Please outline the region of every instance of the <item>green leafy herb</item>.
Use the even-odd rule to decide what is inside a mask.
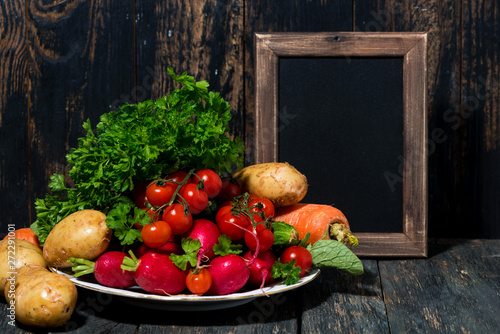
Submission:
[[[215,255],[218,255],[223,256],[229,254],[240,254],[242,251],[242,245],[240,244],[233,244],[228,236],[224,235],[220,235],[218,239],[218,243],[213,246],[213,250]]]
[[[226,135],[230,130],[229,123],[231,116],[229,104],[217,93],[208,91],[208,83],[204,81],[196,82],[193,77],[186,74],[176,76],[172,69],[167,69],[171,77],[178,85],[176,89],[167,95],[155,101],[149,100],[135,104],[124,104],[118,110],[102,114],[99,122],[94,130],[89,120],[82,125],[87,134],[78,139],[78,145],[66,155],[72,187],[65,187],[65,175],[54,175],[49,186],[53,193],[36,200],[37,220],[33,223],[32,227],[42,243],[55,224],[68,215],[83,208],[99,210],[108,215],[111,226],[118,221],[123,222],[124,207],[117,211],[113,211],[124,195],[128,195],[133,188],[135,180],[148,181],[163,177],[174,171],[207,168],[222,174],[231,172],[243,166],[244,145],[240,138],[231,138]],[[121,231],[117,234],[126,243],[133,239],[134,231],[128,232]],[[131,209],[128,214],[134,214]],[[113,218],[114,214],[121,215]]]
[[[133,226],[137,223],[142,226],[144,226],[151,222],[151,218],[145,211],[138,208],[132,204],[125,201],[118,204],[115,208],[110,211],[106,220],[108,227],[114,230],[114,234],[120,240],[122,245],[131,245],[137,240],[142,242],[141,231]],[[132,211],[133,215],[128,214]]]
[[[283,278],[284,280],[283,285],[293,285],[299,281],[299,275],[301,272],[300,266],[296,266],[297,260],[292,258],[292,260],[283,264],[279,261],[276,261],[273,265],[271,269],[271,276],[276,279]]]
[[[312,247],[309,243],[307,247],[311,254],[313,259],[313,265],[320,268],[325,267],[331,267],[343,270],[354,275],[360,275],[364,273],[362,262],[360,260],[350,249],[340,242],[336,240],[331,240],[318,240]]]
[[[199,239],[194,239],[190,238],[185,238],[181,240],[181,246],[185,253],[184,255],[179,255],[172,253],[170,256],[170,258],[175,265],[182,270],[186,270],[188,262],[193,268],[197,266],[198,257],[198,253],[201,247],[201,243]]]

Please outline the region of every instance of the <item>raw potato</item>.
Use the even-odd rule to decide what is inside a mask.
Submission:
[[[28,265],[37,265],[43,267],[47,266],[42,254],[42,250],[38,247],[27,241],[20,239],[6,239],[1,241],[0,242],[0,294],[3,295],[4,290],[7,280],[11,275],[10,274],[22,267]]]
[[[299,202],[304,198],[308,189],[307,178],[288,163],[282,163],[274,162],[272,163],[265,163],[248,166],[235,173],[233,176],[242,189],[244,191],[269,199],[275,206],[280,207],[291,205]]]
[[[56,327],[64,325],[71,317],[75,307],[77,299],[77,290],[74,284],[66,277],[57,273],[53,273],[42,267],[38,266],[24,266],[18,270],[15,280],[15,290],[10,289],[9,285],[6,285],[4,292],[8,303],[15,305],[15,319],[26,326],[48,327]]]
[[[93,260],[106,251],[109,245],[112,235],[112,230],[108,228],[105,221],[106,217],[101,211],[91,210],[81,210],[70,215],[55,225],[49,234],[43,246],[43,255],[48,266],[59,268],[71,267],[71,264],[66,260],[70,257],[82,258],[89,260]]]

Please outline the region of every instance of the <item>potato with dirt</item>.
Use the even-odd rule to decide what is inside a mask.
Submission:
[[[248,166],[234,173],[233,177],[242,189],[242,190],[268,199],[277,207],[288,206],[300,202],[305,196],[308,189],[307,178],[289,163],[272,162],[253,165]]]
[[[43,267],[47,266],[42,254],[42,250],[40,248],[25,240],[19,239],[6,239],[0,241],[0,295],[2,295],[8,278],[12,275],[9,274],[26,265],[37,265]]]
[[[45,268],[38,266],[31,265],[22,267],[17,271],[13,285],[7,284],[4,289],[4,292],[8,303],[14,305],[16,310],[15,315],[16,320],[21,323],[28,326],[47,327],[56,327],[64,325],[71,317],[75,307],[77,299],[77,290],[75,286],[68,278],[63,275],[51,272]]]
[[[99,211],[95,210],[80,210],[68,216],[61,221],[52,229],[44,243],[43,250],[43,255],[48,266],[59,268],[71,267],[71,263],[67,262],[68,257],[82,258],[89,260],[95,259],[107,250],[112,236],[112,230],[106,226],[106,215]]]

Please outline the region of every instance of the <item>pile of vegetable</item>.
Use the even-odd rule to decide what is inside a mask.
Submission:
[[[64,175],[53,174],[50,185],[51,193],[36,201],[37,218],[29,231],[36,236],[36,242],[22,241],[30,245],[25,252],[32,252],[31,260],[19,265],[16,279],[26,285],[23,289],[35,291],[23,297],[19,290],[10,291],[8,268],[0,268],[2,290],[19,304],[34,303],[45,309],[54,309],[50,320],[39,322],[44,326],[58,326],[69,320],[78,294],[63,280],[50,288],[61,292],[61,300],[48,302],[43,299],[43,289],[49,288],[39,277],[50,275],[67,278],[46,270],[46,266],[68,271],[78,277],[91,274],[102,285],[117,288],[128,288],[136,285],[148,293],[163,295],[187,294],[200,295],[225,295],[248,289],[262,289],[273,281],[289,285],[295,284],[313,268],[334,267],[358,276],[363,273],[362,263],[350,249],[358,244],[343,213],[332,206],[300,203],[308,191],[307,178],[288,163],[268,163],[243,167],[244,146],[240,138],[229,138],[230,106],[217,93],[209,92],[206,81],[197,81],[185,73],[177,77],[170,68],[169,73],[179,87],[160,100],[123,105],[120,110],[103,114],[94,132],[89,121],[83,124],[87,134],[67,156],[70,182],[66,184]],[[68,306],[64,312],[55,309],[62,302]],[[34,322],[20,317],[18,321],[30,324]],[[34,318],[43,318],[44,314],[35,312]],[[0,257],[6,247],[0,244]],[[38,282],[36,286],[31,286],[29,281]]]

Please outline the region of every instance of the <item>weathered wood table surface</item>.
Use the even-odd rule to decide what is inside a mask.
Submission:
[[[42,333],[46,332],[71,333],[263,333],[500,333],[500,240],[440,240],[429,240],[429,259],[362,259],[366,273],[361,276],[352,276],[336,270],[323,271],[313,282],[296,290],[269,297],[262,297],[244,305],[225,310],[188,312],[163,311],[136,307],[109,296],[79,289],[79,297],[76,309],[69,323],[64,327],[45,331],[37,329],[9,325],[6,300],[0,301],[0,333]]]

